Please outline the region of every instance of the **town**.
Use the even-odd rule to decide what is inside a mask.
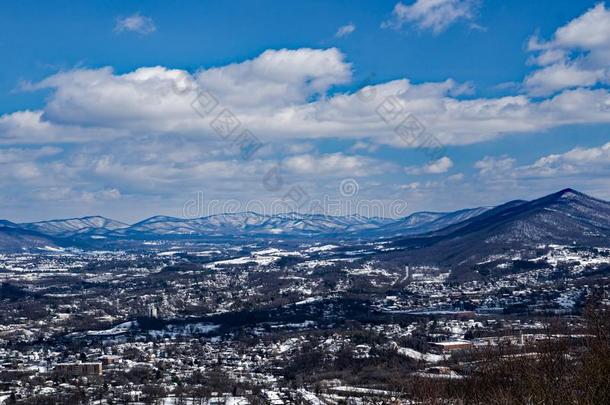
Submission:
[[[429,266],[396,266],[383,268],[371,253],[387,251],[385,243],[354,247],[305,243],[271,246],[266,241],[241,246],[167,243],[132,251],[91,251],[65,250],[1,255],[0,376],[4,403],[253,403],[307,403],[311,404],[378,401],[407,403],[414,395],[413,381],[427,380],[455,384],[471,379],[477,359],[490,350],[507,350],[512,356],[533,356],[540,344],[550,341],[582,345],[589,335],[585,308],[593,299],[602,308],[610,306],[607,272],[609,249],[551,245],[537,247],[541,256],[530,259],[494,256],[480,266],[481,278],[456,283],[445,270]]]

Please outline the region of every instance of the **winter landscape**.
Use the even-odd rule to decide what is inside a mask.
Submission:
[[[422,0],[362,2],[183,1],[92,1],[76,3],[8,1],[0,5],[0,50],[7,56],[0,72],[0,404],[318,405],[403,404],[608,404],[610,397],[610,7],[603,2],[454,0]]]
[[[505,367],[524,367],[522,358],[564,362],[564,373],[573,373],[592,340],[605,337],[594,334],[600,309],[610,305],[610,203],[567,189],[533,201],[514,201],[495,207],[448,213],[418,213],[386,223],[358,216],[332,217],[294,213],[268,217],[250,213],[227,214],[189,220],[157,216],[129,226],[102,216],[21,224],[5,222],[0,230],[2,236],[0,353],[5,396],[31,403],[125,402],[162,403],[283,403],[404,402],[403,397],[425,403],[471,396],[467,391],[491,370],[501,374],[495,355],[507,358]],[[556,368],[537,378],[555,378]],[[480,392],[480,400],[487,402],[489,393]]]

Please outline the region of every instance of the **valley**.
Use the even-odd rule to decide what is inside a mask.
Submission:
[[[362,218],[323,218],[305,215],[266,219],[252,225],[252,214],[194,220],[225,229],[223,235],[192,234],[191,222],[157,218],[130,227],[108,219],[90,218],[23,225],[4,224],[4,233],[17,231],[58,242],[33,247],[29,238],[17,253],[11,244],[0,256],[0,382],[19,403],[70,403],[102,397],[118,402],[187,403],[218,401],[225,403],[339,403],[391,398],[468,397],[468,385],[480,380],[483,366],[497,369],[500,356],[550,356],[559,345],[575,359],[587,352],[592,337],[590,307],[604,315],[610,302],[610,204],[568,189],[532,202],[517,202],[464,214],[442,214],[386,220],[374,230],[392,229],[385,237],[365,236],[373,227]],[[271,238],[260,234],[270,221],[276,230],[278,220],[297,229]],[[397,226],[410,222],[422,234],[396,234]],[[338,227],[354,227],[356,221],[363,229],[333,237]],[[99,373],[76,371],[82,364],[99,364]],[[149,230],[135,238],[125,236],[145,227]],[[295,225],[306,217],[308,226]],[[435,230],[440,219],[446,226]]]

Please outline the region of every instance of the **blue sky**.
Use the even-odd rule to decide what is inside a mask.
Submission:
[[[569,186],[609,199],[610,147],[610,4],[581,1],[406,0],[394,1],[223,2],[219,1],[147,2],[113,1],[67,2],[6,1],[0,5],[0,51],[5,61],[0,68],[0,166],[5,174],[0,183],[0,217],[20,221],[99,214],[131,222],[155,214],[183,216],[185,206],[201,194],[206,202],[198,214],[210,213],[209,201],[217,201],[214,211],[265,207],[284,200],[289,209],[308,210],[312,201],[341,200],[339,214],[359,210],[358,201],[380,203],[386,215],[401,215],[420,210],[447,210],[500,203],[513,198],[531,198]],[[426,128],[415,143],[433,140],[440,146],[432,151],[406,143],[394,130],[400,122],[385,122],[379,114],[389,100],[399,102],[401,115],[414,117]],[[210,121],[225,107],[241,122],[239,128],[225,139],[214,131]],[[213,116],[200,117],[190,104],[202,92],[212,95],[219,105]],[[246,128],[263,146],[245,160],[236,139]],[[341,185],[348,181],[359,185],[356,195],[341,195]],[[282,187],[270,187],[264,182],[271,172],[281,177]],[[373,99],[358,97],[364,85],[375,92]],[[388,208],[398,200],[405,203],[397,213]],[[295,193],[308,198],[295,201]]]

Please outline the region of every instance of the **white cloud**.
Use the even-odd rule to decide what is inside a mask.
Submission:
[[[302,154],[313,150],[316,148],[310,143],[296,143],[288,145],[284,148],[287,153],[292,154]]]
[[[464,178],[464,174],[462,173],[458,173],[447,177],[447,181],[454,182],[459,182],[463,180]]]
[[[108,189],[101,190],[94,192],[86,191],[81,193],[79,197],[83,202],[88,203],[92,203],[96,201],[103,201],[116,200],[121,198],[121,194],[119,190],[114,188]]]
[[[534,54],[530,59],[530,63],[538,65],[539,69],[532,72],[524,81],[526,89],[535,96],[546,96],[567,88],[588,87],[600,84],[606,85],[610,83],[610,10],[606,9],[605,3],[599,3],[588,11],[556,30],[551,40],[543,41],[535,36],[529,39],[528,50]]]
[[[47,147],[29,149],[21,148],[16,148],[0,149],[0,164],[23,162],[35,160],[39,158],[51,156],[61,153],[62,149],[56,147],[46,146]]]
[[[279,160],[287,181],[303,182],[316,189],[318,177],[362,177],[401,172],[400,167],[380,160],[357,155],[358,151],[376,152],[380,146],[412,147],[394,132],[401,119],[385,123],[378,113],[383,102],[397,99],[402,112],[400,118],[412,113],[425,127],[425,134],[433,135],[442,145],[462,145],[487,141],[512,133],[537,133],[553,127],[576,124],[610,123],[610,98],[607,88],[566,89],[543,99],[533,99],[526,95],[486,98],[462,95],[471,87],[451,80],[422,83],[401,79],[366,87],[371,99],[358,92],[336,92],[336,86],[351,82],[352,66],[338,49],[269,50],[255,58],[238,63],[190,72],[158,66],[117,74],[111,68],[83,69],[61,72],[26,87],[32,90],[50,89],[46,104],[37,111],[18,111],[0,116],[0,149],[0,166],[5,174],[0,183],[7,188],[21,190],[24,202],[42,197],[122,204],[146,196],[149,204],[167,204],[153,199],[170,199],[179,208],[180,199],[202,189],[227,197],[238,197],[264,190],[261,181],[267,171]],[[222,140],[210,127],[210,117],[202,118],[191,108],[191,103],[200,90],[211,91],[220,104],[214,114],[226,107],[236,114],[243,128],[248,128],[266,144],[266,151],[247,162],[238,158],[230,140]],[[500,183],[502,176],[513,179],[537,176],[544,172],[569,173],[570,167],[585,170],[585,164],[577,164],[567,155],[538,162],[539,172],[534,174],[534,167],[515,167],[515,160],[506,156],[482,159],[476,166],[483,182]],[[422,174],[446,173],[454,163],[446,156],[422,167],[407,168]],[[345,153],[317,153],[316,141],[323,138],[339,139],[348,147]],[[459,175],[420,184],[418,190],[467,185]]]
[[[140,34],[145,35],[152,33],[156,31],[156,27],[152,18],[144,16],[138,13],[133,14],[133,15],[125,17],[118,17],[116,20],[116,24],[113,30],[118,33],[127,31],[131,32],[135,32]]]
[[[531,165],[519,168],[523,175],[538,176],[561,176],[570,175],[603,173],[610,174],[610,142],[598,147],[588,148],[582,148],[578,147],[562,154],[553,154],[542,157]]]
[[[62,149],[56,147],[47,146],[40,148],[10,148],[0,149],[0,171],[2,175],[0,178],[0,186],[10,187],[12,193],[17,189],[24,186],[32,186],[44,184],[44,179],[47,174],[44,165],[41,161],[57,158],[57,155],[61,153]]]
[[[111,68],[81,69],[58,73],[26,88],[35,89],[49,88],[53,91],[41,111],[20,111],[0,116],[0,144],[60,142],[84,142],[152,134],[181,134],[217,142],[220,137],[210,128],[210,122],[225,106],[238,117],[242,129],[246,127],[266,142],[276,139],[306,141],[318,138],[349,138],[377,145],[384,144],[400,147],[416,147],[405,142],[394,130],[399,121],[386,123],[378,114],[380,105],[390,97],[398,100],[403,111],[401,115],[412,114],[426,127],[426,134],[433,135],[442,145],[464,145],[490,140],[506,134],[536,132],[563,125],[587,123],[610,123],[610,97],[607,89],[583,89],[567,90],[549,98],[535,101],[524,95],[495,98],[460,98],[471,87],[451,80],[416,84],[404,79],[368,86],[362,91],[372,94],[373,98],[363,98],[358,89],[353,93],[332,93],[332,87],[351,81],[351,66],[336,48],[323,50],[307,49],[268,51],[251,60],[191,73],[159,66],[143,68],[124,74],[115,74]],[[191,104],[201,89],[212,93],[219,104],[212,117],[203,118],[194,111]]]
[[[335,35],[335,37],[340,38],[348,36],[353,33],[356,29],[356,28],[355,24],[351,23],[350,23],[343,26],[339,27]]]
[[[349,150],[353,152],[358,152],[356,151],[364,150],[371,153],[375,152],[379,149],[379,145],[378,144],[374,144],[367,142],[362,141],[358,141],[352,145]]]
[[[121,199],[121,194],[119,190],[114,188],[110,188],[91,191],[85,190],[75,190],[69,187],[52,187],[38,190],[34,193],[34,197],[38,200],[51,202],[52,201],[59,201],[63,202],[67,201],[76,202],[81,202],[87,204],[91,204],[95,202],[105,202],[117,200]]]
[[[143,192],[156,192],[163,193],[181,187],[187,188],[205,184],[217,184],[223,181],[232,180],[237,182],[243,179],[255,179],[264,175],[264,171],[270,167],[270,163],[264,162],[246,162],[235,160],[194,159],[185,163],[172,163],[169,159],[155,160],[132,160],[127,157],[114,154],[108,154],[95,159],[88,165],[81,168],[86,176],[93,176],[107,180],[114,184],[122,185],[126,188]]]
[[[251,108],[286,107],[305,103],[313,97],[324,96],[331,86],[348,83],[351,78],[351,65],[345,61],[345,57],[337,48],[319,49],[302,48],[295,50],[267,50],[254,59],[225,66],[199,71],[196,76],[196,81],[199,86],[214,93],[224,103],[234,107]]]
[[[543,68],[534,72],[526,78],[525,83],[526,88],[534,95],[546,95],[563,88],[586,87],[592,86],[602,80],[605,80],[607,74],[604,69],[588,70],[571,63],[560,62]]]
[[[24,110],[0,116],[0,144],[36,144],[54,142],[86,142],[98,139],[110,139],[129,136],[131,132],[122,128],[85,127],[75,123],[71,123],[66,119],[67,125],[49,119],[44,117],[45,111],[34,111]]]
[[[131,200],[138,220],[144,204],[153,207],[154,213],[173,204],[179,212],[184,198],[191,198],[198,189],[213,193],[213,198],[251,198],[259,189],[264,193],[261,179],[277,160],[288,183],[311,186],[308,192],[320,191],[319,178],[379,176],[378,194],[407,190],[413,198],[413,209],[429,209],[429,203],[442,205],[441,194],[448,208],[476,203],[500,202],[522,190],[523,196],[563,187],[566,176],[578,178],[578,184],[597,184],[591,190],[609,190],[610,144],[589,148],[579,148],[545,156],[521,166],[510,156],[486,157],[475,163],[475,182],[464,181],[464,173],[448,175],[453,163],[447,156],[420,167],[406,168],[407,172],[422,174],[448,173],[432,181],[388,187],[403,171],[396,165],[356,154],[360,151],[373,154],[383,145],[413,148],[393,131],[401,120],[384,121],[378,114],[380,104],[392,96],[402,108],[401,118],[410,113],[425,126],[425,135],[432,135],[443,145],[463,145],[488,141],[513,133],[537,134],[551,128],[567,125],[610,123],[610,95],[607,87],[610,62],[610,11],[601,3],[566,24],[545,40],[533,36],[528,45],[532,73],[521,82],[528,93],[502,97],[476,97],[471,86],[448,79],[437,82],[414,83],[405,78],[365,87],[366,92],[338,90],[351,87],[352,67],[344,54],[336,48],[320,49],[268,50],[249,60],[189,72],[162,66],[145,67],[126,73],[117,73],[111,68],[65,70],[24,88],[28,90],[50,89],[41,109],[17,111],[0,116],[0,185],[11,192],[0,197],[1,201],[15,201],[14,209],[35,211],[38,199],[72,201],[61,206],[78,211],[84,202],[109,210]],[[476,1],[420,0],[397,4],[392,19],[383,25],[397,28],[406,24],[438,34],[460,21],[475,29]],[[191,103],[200,90],[210,91],[221,105],[217,108],[228,108],[240,119],[241,129],[248,128],[266,144],[264,153],[257,154],[252,162],[239,159],[229,140],[220,139],[210,127],[210,118],[202,118],[192,110]],[[154,21],[138,14],[117,21],[117,32],[131,31],[150,34],[154,29]],[[338,139],[348,149],[342,153],[316,152],[317,140],[324,138]],[[337,36],[349,35],[357,28],[352,23],[338,29]],[[512,82],[505,92],[518,91]]]
[[[126,130],[130,136],[133,132],[160,133],[192,133],[212,135],[208,122],[195,113],[191,105],[199,88],[210,92],[225,106],[239,114],[244,123],[251,122],[253,127],[274,127],[286,129],[302,107],[307,106],[310,98],[325,97],[330,86],[346,83],[351,77],[351,68],[337,48],[324,50],[307,49],[267,51],[256,58],[240,63],[200,71],[193,75],[185,71],[157,66],[138,69],[126,74],[116,75],[111,68],[73,70],[56,74],[28,87],[32,89],[49,88],[55,90],[44,111],[20,112],[0,117],[0,132],[3,138],[18,138],[23,135],[32,140],[43,134],[52,139],[62,132],[64,138],[72,139],[72,134],[80,134],[80,138],[106,136],[95,132],[99,129]]]
[[[37,165],[33,163],[29,162],[21,162],[10,165],[10,176],[20,180],[35,179],[39,178],[41,176],[41,172]]]
[[[477,161],[473,167],[479,170],[479,174],[483,176],[503,176],[513,171],[514,165],[516,160],[505,155],[500,157],[485,156],[482,160]]]
[[[403,190],[415,190],[421,187],[421,183],[419,182],[411,182],[411,183],[400,185],[399,188]]]
[[[474,0],[416,0],[412,5],[406,5],[401,2],[397,3],[393,10],[391,19],[383,23],[382,27],[386,28],[389,27],[399,29],[406,24],[414,24],[419,30],[431,30],[434,34],[438,34],[444,31],[452,24],[459,20],[471,20],[474,16],[478,2]],[[481,28],[477,25],[473,25],[472,28]]]
[[[437,160],[428,163],[428,164],[418,167],[406,167],[405,169],[406,173],[418,175],[419,174],[439,174],[446,173],[449,169],[453,167],[453,162],[450,158],[445,156]]]
[[[335,153],[317,156],[310,154],[291,156],[285,159],[282,163],[282,167],[293,173],[299,174],[320,175],[328,175],[337,177],[346,176],[369,176],[390,171],[395,169],[393,165],[380,161],[362,156],[348,155],[341,153]]]
[[[475,163],[474,167],[478,169],[481,176],[489,178],[499,178],[504,177],[524,180],[528,179],[543,178],[547,179],[553,177],[557,179],[568,176],[578,176],[584,180],[588,177],[594,175],[610,176],[610,142],[598,147],[585,148],[577,147],[563,153],[546,155],[539,158],[531,164],[515,166],[516,160],[505,155],[498,157],[487,156],[483,159]]]
[[[210,119],[201,118],[190,106],[199,89],[211,90],[220,104],[214,115],[226,106],[238,117],[242,128],[247,128],[264,140],[282,139],[349,138],[400,147],[410,146],[393,131],[399,122],[386,123],[378,114],[379,105],[391,96],[400,102],[404,114],[413,114],[443,145],[464,145],[493,139],[505,134],[534,132],[569,124],[610,122],[610,97],[606,89],[583,89],[569,90],[550,98],[534,102],[525,96],[459,99],[454,94],[461,94],[463,86],[451,80],[442,82],[414,84],[404,79],[366,87],[375,96],[372,101],[363,100],[359,93],[327,94],[329,87],[346,81],[350,76],[350,68],[337,50],[325,51],[306,50],[302,52],[279,52],[278,58],[283,60],[284,68],[272,63],[268,69],[257,59],[235,65],[203,71],[194,76],[184,71],[160,67],[144,68],[122,75],[116,75],[108,68],[89,70],[83,69],[56,74],[30,87],[54,89],[43,111],[21,111],[0,116],[0,143],[82,142],[147,134],[183,134],[211,140],[220,139],[210,127]],[[301,64],[303,53],[318,56],[319,62],[305,66]],[[183,93],[175,91],[176,83],[186,82],[194,88]]]

